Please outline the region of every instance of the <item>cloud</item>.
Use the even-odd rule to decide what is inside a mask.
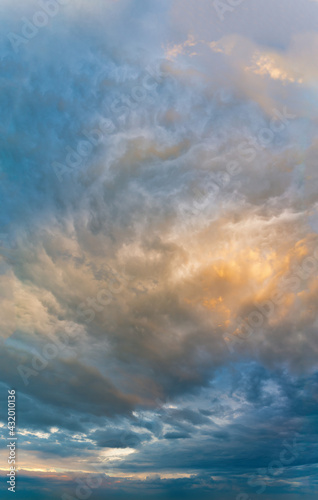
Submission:
[[[286,442],[298,434],[303,447],[292,466],[273,482],[271,496],[311,495],[305,478],[314,471],[315,414],[317,405],[317,298],[316,171],[317,141],[316,70],[312,64],[317,42],[313,27],[317,6],[306,1],[303,8],[296,2],[241,4],[221,27],[211,2],[184,0],[157,4],[138,1],[105,2],[97,1],[68,5],[16,53],[7,39],[2,49],[2,63],[7,75],[1,81],[0,106],[4,119],[0,190],[2,194],[0,291],[4,312],[1,321],[3,344],[0,366],[3,404],[8,386],[18,390],[23,497],[49,499],[64,491],[74,496],[75,473],[94,474],[93,464],[105,459],[106,485],[96,492],[96,499],[110,492],[114,498],[210,497],[213,491],[223,500],[241,492],[256,493],[247,480],[278,458]],[[19,32],[20,16],[33,17],[33,4],[16,2],[3,7],[7,29]],[[282,15],[294,20],[282,28]],[[229,351],[229,338],[236,348]]]

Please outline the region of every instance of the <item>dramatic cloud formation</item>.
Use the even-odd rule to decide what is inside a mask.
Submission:
[[[270,499],[315,498],[317,452],[316,437],[318,404],[317,339],[318,258],[317,131],[318,115],[316,54],[318,3],[308,0],[231,1],[185,0],[162,1],[124,0],[24,1],[2,1],[1,92],[1,252],[0,273],[2,313],[0,366],[2,407],[6,409],[8,388],[17,390],[19,470],[18,498],[49,500],[59,498],[129,499],[204,498],[247,500],[262,492]],[[7,430],[5,413],[1,418],[3,476],[7,473]]]

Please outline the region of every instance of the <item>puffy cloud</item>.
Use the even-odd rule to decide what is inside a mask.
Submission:
[[[300,16],[297,1],[276,5],[277,18],[269,24],[273,1],[241,5],[221,23],[211,2],[186,0],[160,3],[133,1],[93,1],[67,5],[16,52],[9,39],[2,49],[2,63],[8,75],[1,80],[0,106],[4,119],[0,190],[2,196],[0,285],[2,310],[1,333],[4,342],[0,366],[3,388],[16,387],[19,397],[23,498],[42,496],[47,480],[54,492],[74,494],[74,470],[95,475],[93,464],[105,458],[106,488],[116,498],[187,496],[205,498],[215,490],[222,499],[232,498],[232,492],[256,492],[247,482],[259,468],[265,468],[281,454],[285,440],[298,435],[303,446],[292,465],[272,486],[273,495],[311,494],[303,479],[314,464],[314,419],[317,403],[317,313],[316,156],[317,112],[315,91],[316,71],[312,64],[317,35],[312,32],[317,5],[305,1],[307,17]],[[33,20],[33,4],[16,2],[2,5],[9,29],[21,34],[20,16]],[[283,15],[293,19],[293,24],[280,29]],[[105,494],[102,486],[95,498]]]

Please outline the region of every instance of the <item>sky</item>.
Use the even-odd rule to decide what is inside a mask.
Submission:
[[[0,91],[0,290],[1,309],[0,348],[0,460],[2,498],[11,498],[8,489],[8,390],[16,391],[17,445],[15,498],[38,500],[180,500],[256,500],[312,500],[317,497],[318,351],[317,327],[318,269],[318,69],[315,63],[318,49],[318,2],[314,0],[0,0],[1,58]]]

